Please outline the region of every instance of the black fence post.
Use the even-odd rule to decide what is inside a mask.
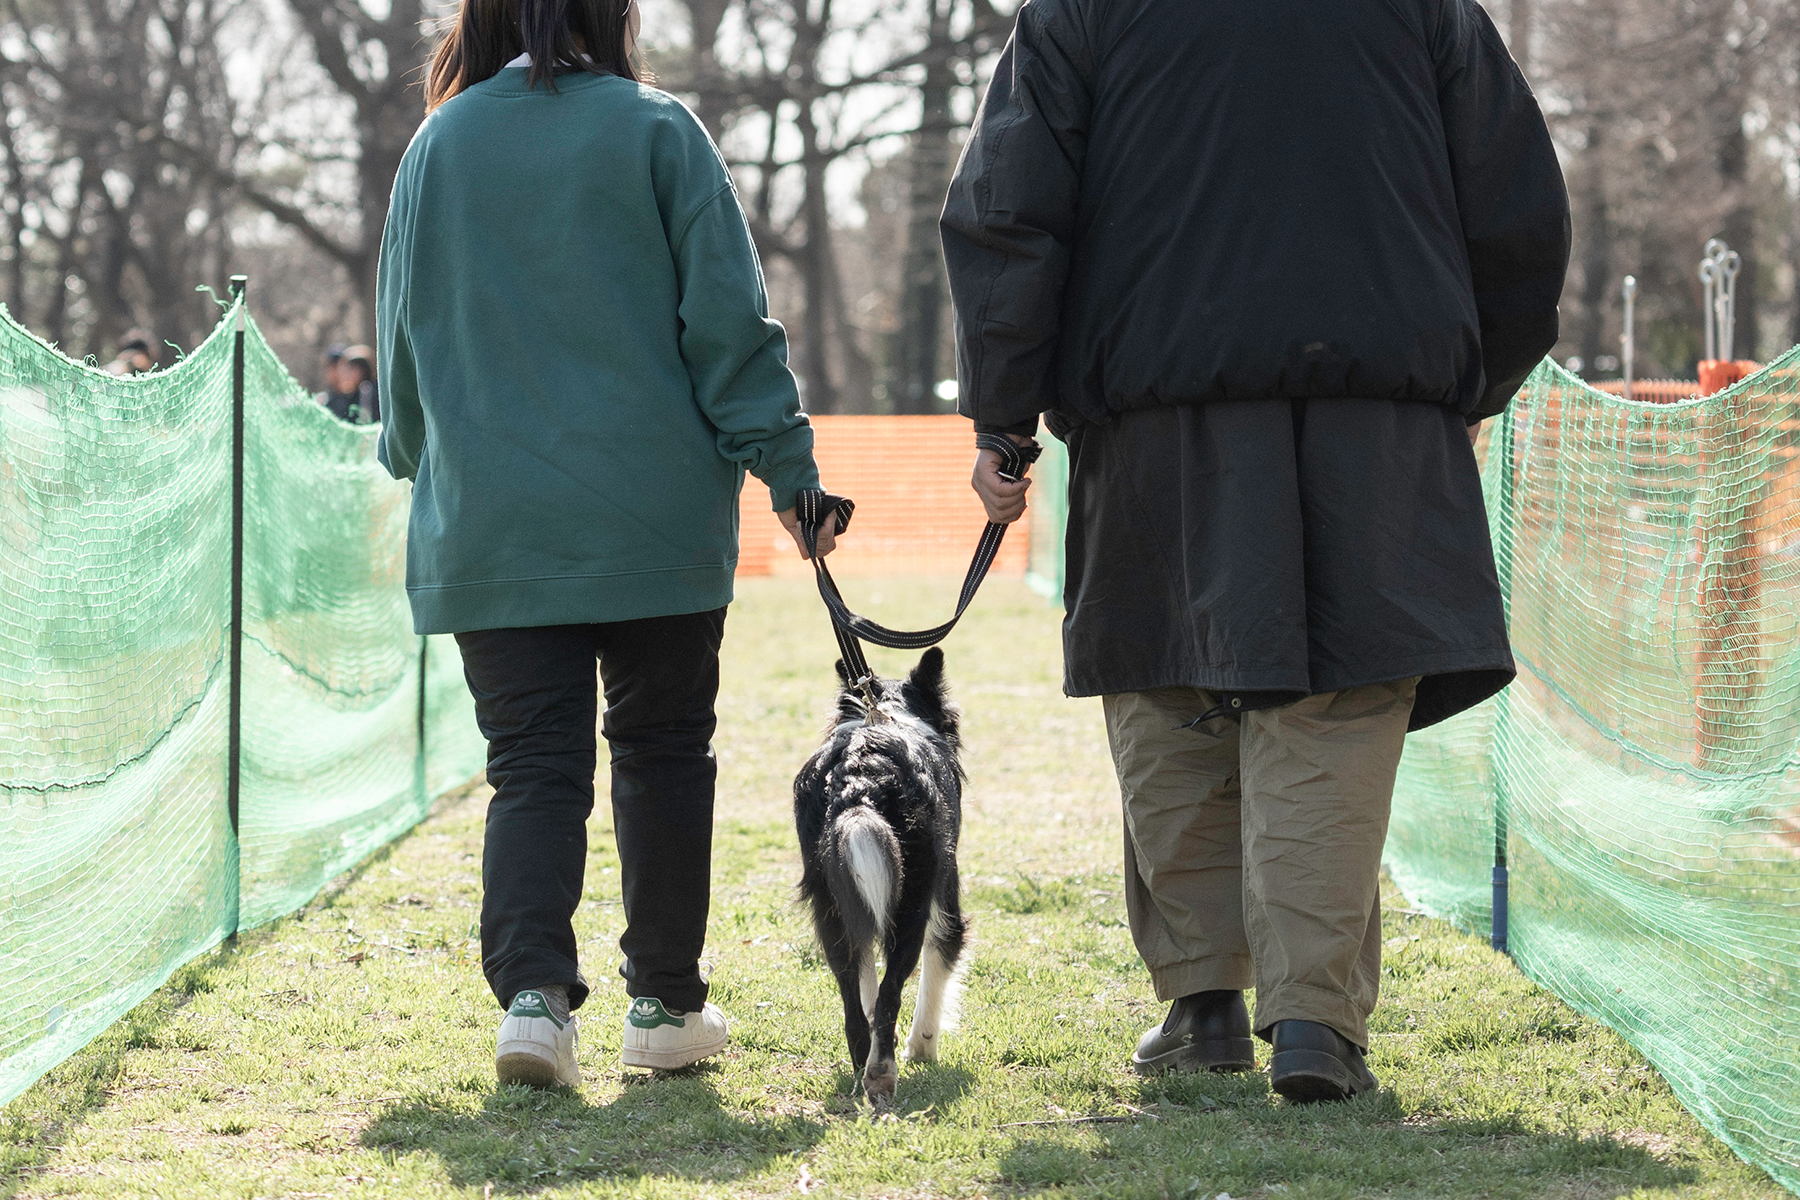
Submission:
[[[227,807],[233,842],[232,870],[239,871],[239,850],[241,761],[245,433],[245,299],[247,276],[233,275],[228,284],[236,308],[232,370],[231,472],[232,480],[231,587],[229,645],[228,774]],[[241,911],[241,886],[234,880],[234,899],[230,927],[235,937]]]
[[[415,784],[421,805],[425,802],[428,796],[427,751],[427,728],[429,637],[421,635],[419,649],[416,727],[417,737],[417,755],[415,773]]]
[[[1494,813],[1494,861],[1492,871],[1491,948],[1509,955],[1509,876],[1508,857],[1510,801],[1507,744],[1510,737],[1510,701],[1506,690],[1499,696],[1493,735]],[[1517,544],[1517,509],[1515,481],[1516,400],[1501,415],[1490,435],[1499,439],[1499,447],[1490,447],[1490,462],[1498,449],[1501,526],[1497,559],[1498,576],[1507,628],[1511,629],[1512,577]]]

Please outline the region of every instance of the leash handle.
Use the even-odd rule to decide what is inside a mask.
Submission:
[[[797,515],[822,599],[829,612],[845,665],[855,682],[861,683],[871,675],[859,641],[865,640],[894,649],[923,649],[940,643],[956,626],[983,582],[1003,542],[1007,525],[988,522],[983,530],[962,585],[954,614],[948,621],[929,629],[914,631],[893,630],[862,617],[848,607],[817,548],[818,535],[827,517],[836,515],[838,533],[847,528],[856,507],[850,499],[815,489],[800,492],[797,498]],[[1000,474],[1010,482],[1021,480],[1042,451],[1036,442],[1021,448],[1002,435],[977,433],[977,448],[993,451],[1001,456]]]
[[[1024,478],[1030,466],[1037,461],[1042,451],[1042,446],[1034,441],[1023,447],[1017,445],[1004,435],[978,432],[975,436],[978,449],[990,450],[1000,455],[1002,460],[999,470],[1001,477],[1009,482],[1017,482]]]

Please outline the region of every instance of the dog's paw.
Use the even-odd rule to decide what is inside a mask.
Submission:
[[[884,1062],[870,1062],[865,1070],[863,1077],[864,1091],[870,1102],[878,1106],[884,1106],[892,1101],[897,1087],[897,1068],[892,1059]]]
[[[939,1036],[937,1033],[928,1034],[914,1033],[909,1036],[906,1047],[907,1061],[927,1063],[937,1061]]]

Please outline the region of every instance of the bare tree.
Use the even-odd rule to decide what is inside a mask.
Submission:
[[[977,65],[1011,24],[988,0],[877,0],[854,6],[827,0],[684,0],[691,38],[659,59],[663,85],[692,98],[740,175],[756,241],[765,258],[793,272],[800,295],[795,350],[809,409],[819,412],[872,407],[878,370],[896,379],[888,391],[902,411],[923,411],[939,371],[945,294],[936,226],[962,121],[953,113],[953,99],[982,83]],[[904,238],[878,256],[858,254],[859,263],[893,257],[892,288],[905,296],[897,346],[860,324],[846,299],[832,194],[833,171],[853,164],[866,170],[874,150],[905,151],[914,196]]]
[[[938,225],[949,184],[962,122],[956,121],[952,103],[957,92],[972,92],[975,82],[986,75],[979,67],[1005,38],[1013,22],[987,0],[974,0],[965,7],[955,0],[925,0],[925,44],[920,65],[918,126],[910,136],[911,198],[901,285],[901,319],[893,385],[896,412],[935,412],[934,384],[944,375],[947,288]]]
[[[392,0],[379,17],[357,0],[286,0],[303,36],[297,47],[325,78],[297,120],[265,97],[252,133],[218,155],[175,134],[160,134],[165,152],[202,170],[240,200],[270,216],[346,271],[360,314],[360,330],[373,335],[376,265],[392,187],[402,156],[424,114],[419,74],[428,57],[426,26],[430,15],[423,0]],[[321,130],[315,123],[320,90],[348,111]],[[271,149],[300,169],[269,171],[266,166]]]
[[[147,324],[166,342],[190,346],[207,330],[215,311],[194,289],[197,282],[221,280],[228,239],[220,217],[230,203],[207,173],[167,160],[144,129],[172,129],[189,142],[229,153],[233,112],[217,50],[219,31],[238,9],[231,0],[5,0],[0,17],[12,54],[0,58],[0,96],[6,108],[0,162],[5,174],[9,307],[52,341],[102,352],[130,324]]]
[[[1509,31],[1515,58],[1531,50],[1532,79],[1565,154],[1574,210],[1575,252],[1564,308],[1565,341],[1557,353],[1579,358],[1590,375],[1598,362],[1612,363],[1619,327],[1619,280],[1628,272],[1639,278],[1639,369],[1690,375],[1701,352],[1699,286],[1695,273],[1701,246],[1709,237],[1724,236],[1746,263],[1738,282],[1738,353],[1752,355],[1775,349],[1759,339],[1775,281],[1767,265],[1780,259],[1780,232],[1794,225],[1780,157],[1751,131],[1781,92],[1779,63],[1794,58],[1792,0],[1510,0]]]
[[[265,328],[295,359],[370,329],[376,256],[394,172],[423,112],[417,77],[442,0],[0,0],[0,300],[37,330],[77,351],[105,352],[133,324],[186,346],[208,329],[216,310],[193,288],[245,265],[282,285],[257,288]],[[934,385],[946,373],[946,300],[936,223],[960,136],[1012,19],[1009,0],[669,0],[687,26],[651,54],[662,85],[689,99],[731,162],[812,409],[935,411]],[[1800,0],[1509,0],[1495,7],[1515,55],[1538,92],[1560,144],[1575,204],[1576,253],[1564,302],[1564,356],[1581,358],[1590,375],[1611,357],[1619,331],[1618,281],[1627,271],[1639,277],[1639,369],[1688,374],[1700,352],[1697,253],[1708,236],[1725,236],[1746,260],[1738,285],[1741,352],[1768,356],[1800,332]]]
[[[304,213],[269,209],[337,260],[348,270],[362,306],[365,327],[373,327],[376,261],[394,179],[405,150],[424,115],[419,72],[428,59],[426,24],[431,14],[422,0],[388,0],[386,13],[378,18],[358,0],[287,0],[311,42],[317,61],[355,111],[355,229],[335,234],[314,224]]]

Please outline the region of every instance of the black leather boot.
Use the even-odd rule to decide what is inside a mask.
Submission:
[[[1169,1071],[1195,1072],[1205,1070],[1226,1072],[1254,1070],[1254,1052],[1248,1011],[1241,990],[1216,990],[1193,993],[1175,1000],[1164,1022],[1143,1035],[1131,1060],[1138,1074],[1151,1075]]]
[[[1273,1056],[1271,1066],[1271,1088],[1293,1103],[1337,1102],[1377,1087],[1379,1083],[1364,1063],[1364,1051],[1323,1023],[1294,1019],[1277,1022],[1272,1029]]]

